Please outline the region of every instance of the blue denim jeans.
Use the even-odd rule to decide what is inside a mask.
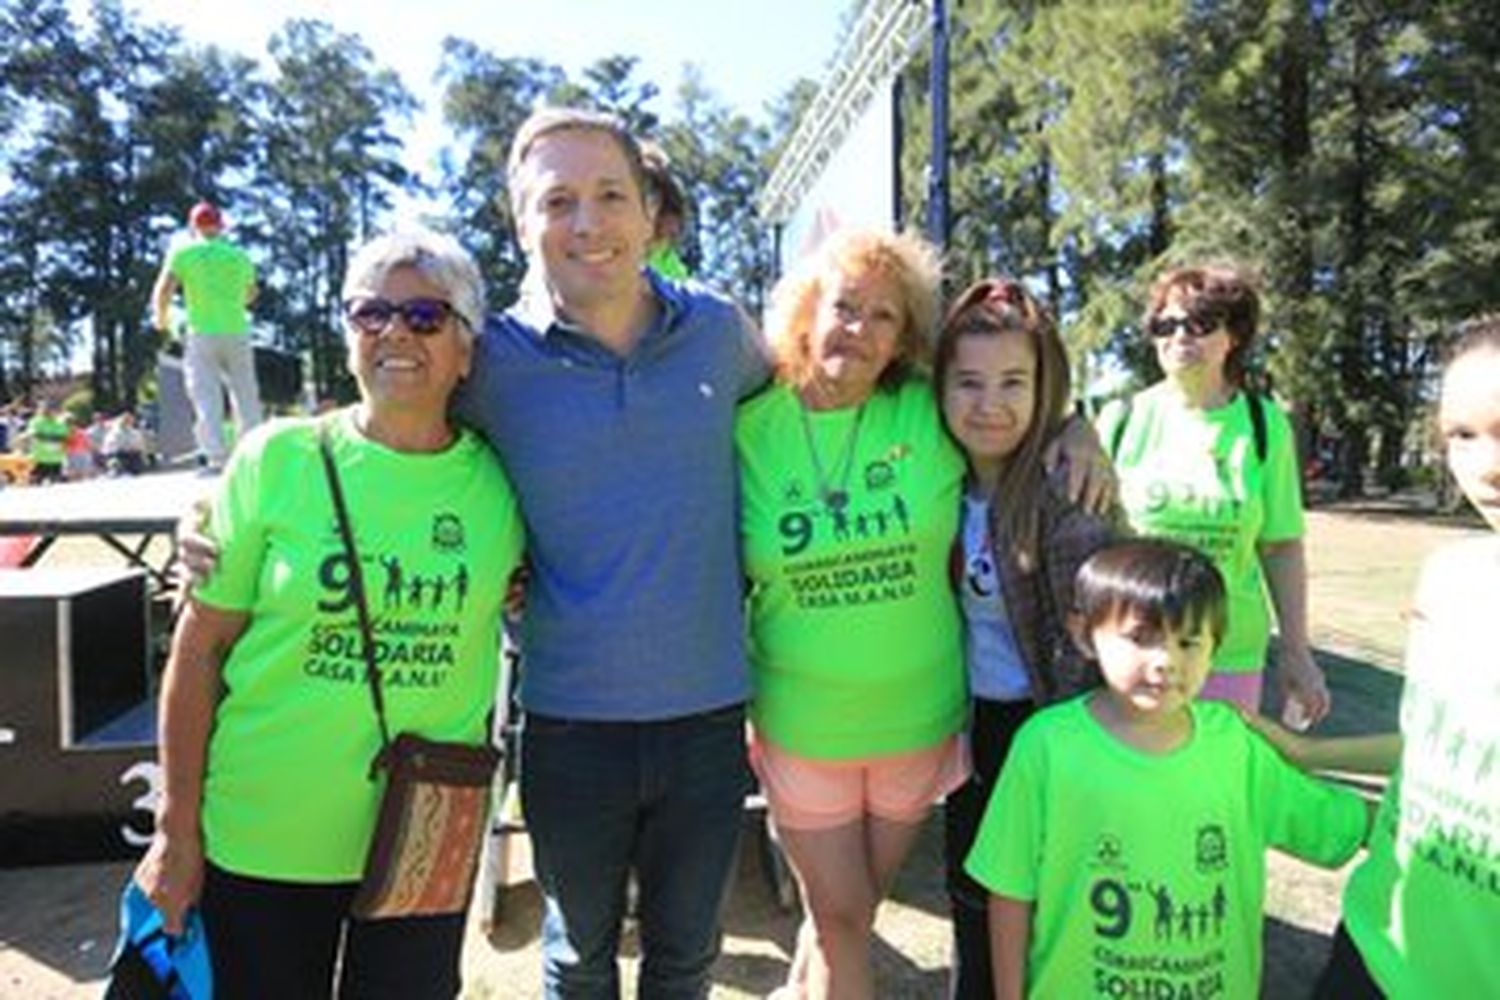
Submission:
[[[545,899],[542,947],[547,998],[614,998],[619,995],[618,950],[629,872],[635,870],[639,891],[641,963],[638,994],[644,1000],[705,997],[720,941],[720,915],[732,878],[748,778],[742,705],[660,722],[602,722],[563,720],[527,714],[521,740],[521,796],[532,841],[535,871]]]

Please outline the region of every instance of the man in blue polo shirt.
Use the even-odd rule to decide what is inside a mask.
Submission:
[[[550,109],[531,116],[514,138],[507,174],[517,229],[534,275],[532,292],[479,336],[459,413],[496,447],[516,488],[528,529],[527,548],[532,569],[522,630],[522,794],[546,907],[543,947],[547,996],[617,997],[617,952],[629,873],[640,882],[641,997],[705,997],[719,942],[719,913],[729,885],[747,781],[742,707],[749,694],[741,605],[732,431],[736,403],[765,382],[769,368],[751,324],[731,301],[658,278],[643,268],[654,225],[638,145],[615,118],[590,112]]]
[[[644,266],[653,228],[639,147],[616,118],[591,112],[549,108],[528,118],[513,140],[507,174],[512,207],[531,269],[521,301],[476,338],[471,374],[458,398],[460,415],[498,450],[521,502],[532,569],[522,630],[522,791],[538,879],[546,898],[543,952],[547,996],[617,997],[617,953],[629,874],[634,871],[640,887],[640,997],[705,997],[720,938],[719,914],[729,887],[747,783],[743,721],[749,684],[742,615],[733,430],[735,406],[769,377],[769,364],[748,318],[727,299],[650,274]],[[202,578],[211,570],[212,543],[189,536],[180,540],[189,566]],[[1083,455],[1102,455],[1083,423]]]

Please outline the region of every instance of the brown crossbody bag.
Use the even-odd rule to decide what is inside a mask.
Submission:
[[[390,737],[361,567],[325,424],[319,428],[319,445],[350,570],[350,582],[356,606],[369,687],[381,738],[381,749],[370,764],[370,781],[383,769],[388,777],[361,881],[351,907],[354,917],[369,919],[462,913],[468,906],[489,816],[491,784],[501,756],[492,745],[434,741],[406,732]]]

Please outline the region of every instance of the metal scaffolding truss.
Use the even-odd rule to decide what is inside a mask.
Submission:
[[[804,115],[770,177],[758,205],[761,217],[771,224],[785,223],[872,99],[893,79],[930,31],[930,0],[870,0],[842,43],[815,100]]]

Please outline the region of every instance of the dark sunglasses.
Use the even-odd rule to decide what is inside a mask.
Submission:
[[[1165,317],[1160,316],[1154,317],[1147,324],[1149,335],[1154,339],[1166,339],[1172,337],[1179,331],[1185,332],[1194,339],[1206,338],[1217,331],[1218,324],[1194,315]]]
[[[352,326],[367,335],[379,335],[389,327],[398,314],[408,330],[417,335],[428,336],[438,333],[450,317],[458,315],[448,301],[431,298],[412,298],[398,304],[382,298],[362,298],[351,300],[345,304],[346,316]]]

